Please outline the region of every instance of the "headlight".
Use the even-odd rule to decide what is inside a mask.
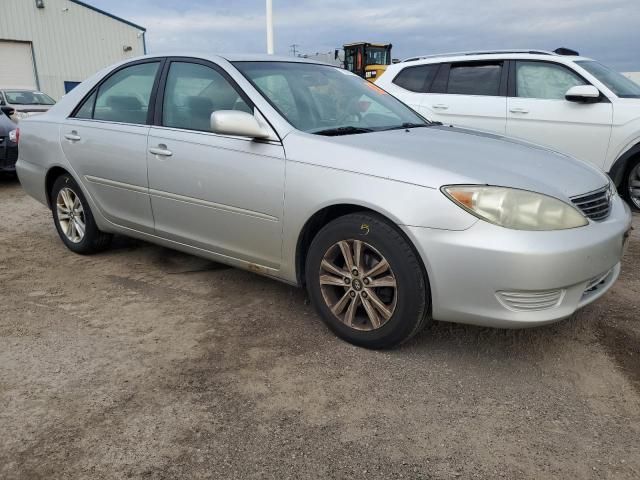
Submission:
[[[18,141],[18,134],[17,130],[11,130],[8,136],[10,141],[14,143],[17,143]]]
[[[28,117],[30,115],[26,112],[24,112],[18,111],[16,110],[14,114],[13,113],[13,117],[17,120],[23,119]]]
[[[549,196],[524,190],[501,187],[483,186],[453,186],[442,187],[443,193],[455,203],[472,214],[491,223],[510,229],[539,231],[569,229],[588,225],[588,220],[576,208],[564,202]]]

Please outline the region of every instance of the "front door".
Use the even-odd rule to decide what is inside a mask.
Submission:
[[[219,67],[210,63],[186,60],[175,60],[170,63],[166,76],[164,95],[159,98],[161,111],[156,125],[151,128],[148,145],[149,185],[157,235],[210,251],[223,256],[277,269],[281,260],[281,250],[285,160],[283,146],[277,141],[262,141],[216,134],[210,131],[210,113],[219,110],[235,110],[253,112],[253,106],[226,73]]]
[[[508,97],[507,114],[507,132],[509,136],[519,137],[586,161],[603,169],[611,132],[613,111],[611,103],[604,96],[599,103],[579,103],[567,101],[564,96],[568,89],[574,86],[588,84],[585,80],[567,67],[549,62],[535,61],[517,61],[515,67],[516,78],[514,96]]]
[[[153,234],[154,228],[148,189],[146,152],[149,127],[149,107],[152,91],[161,61],[143,61],[119,69],[99,85],[84,101],[60,129],[60,142],[64,152],[76,171],[82,184],[96,201],[97,207],[106,218],[116,224]]]

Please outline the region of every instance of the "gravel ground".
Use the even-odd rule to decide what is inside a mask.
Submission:
[[[552,326],[529,330],[509,331],[436,323],[401,349],[384,352],[365,351],[338,340],[319,321],[300,290],[264,278],[142,242],[118,238],[110,251],[87,258],[67,251],[56,236],[48,210],[24,194],[16,180],[0,179],[0,462],[0,479],[126,478],[519,478],[639,479],[640,473],[640,217],[634,217],[636,226],[619,282],[606,296],[568,320]]]

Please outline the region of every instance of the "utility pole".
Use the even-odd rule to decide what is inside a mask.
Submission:
[[[267,53],[271,55],[274,54],[273,26],[273,9],[272,0],[266,0],[266,22],[267,44]]]
[[[291,52],[294,57],[297,57],[298,55],[298,48],[300,45],[301,44],[297,44],[293,43],[295,44],[290,45]]]

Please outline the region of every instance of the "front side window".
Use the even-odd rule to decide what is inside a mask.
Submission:
[[[433,65],[425,65],[405,68],[394,78],[393,83],[407,90],[415,92],[427,92],[438,70],[439,64],[435,64]]]
[[[368,47],[366,50],[367,61],[367,65],[386,65],[390,64],[389,50],[383,47]]]
[[[25,90],[7,90],[5,93],[8,103],[18,105],[54,105],[55,101],[50,97],[42,92]]]
[[[251,109],[234,88],[223,75],[214,69],[204,65],[184,62],[172,62],[167,77],[163,105],[162,125],[169,127],[202,131],[210,131],[210,118],[212,113],[219,110],[236,110],[251,113]]]
[[[572,87],[587,84],[579,76],[563,66],[546,62],[538,62],[516,61],[516,96],[526,98],[564,100],[566,92]]]
[[[98,120],[137,124],[146,124],[151,94],[157,71],[159,66],[159,62],[152,62],[125,67],[114,74],[101,84],[96,92],[87,98],[76,112],[75,118],[92,118]]]
[[[234,64],[273,106],[281,113],[284,118],[296,128],[306,132],[324,135],[340,135],[414,126],[426,126],[430,124],[408,107],[375,85],[345,70],[329,66],[294,62],[235,62]]]
[[[605,85],[617,96],[621,98],[640,98],[640,85],[634,82],[623,75],[596,61],[576,61],[576,64],[583,68]]]
[[[498,96],[499,92],[502,67],[502,63],[462,63],[451,65],[448,82],[447,93],[451,94],[470,95],[493,96]]]

